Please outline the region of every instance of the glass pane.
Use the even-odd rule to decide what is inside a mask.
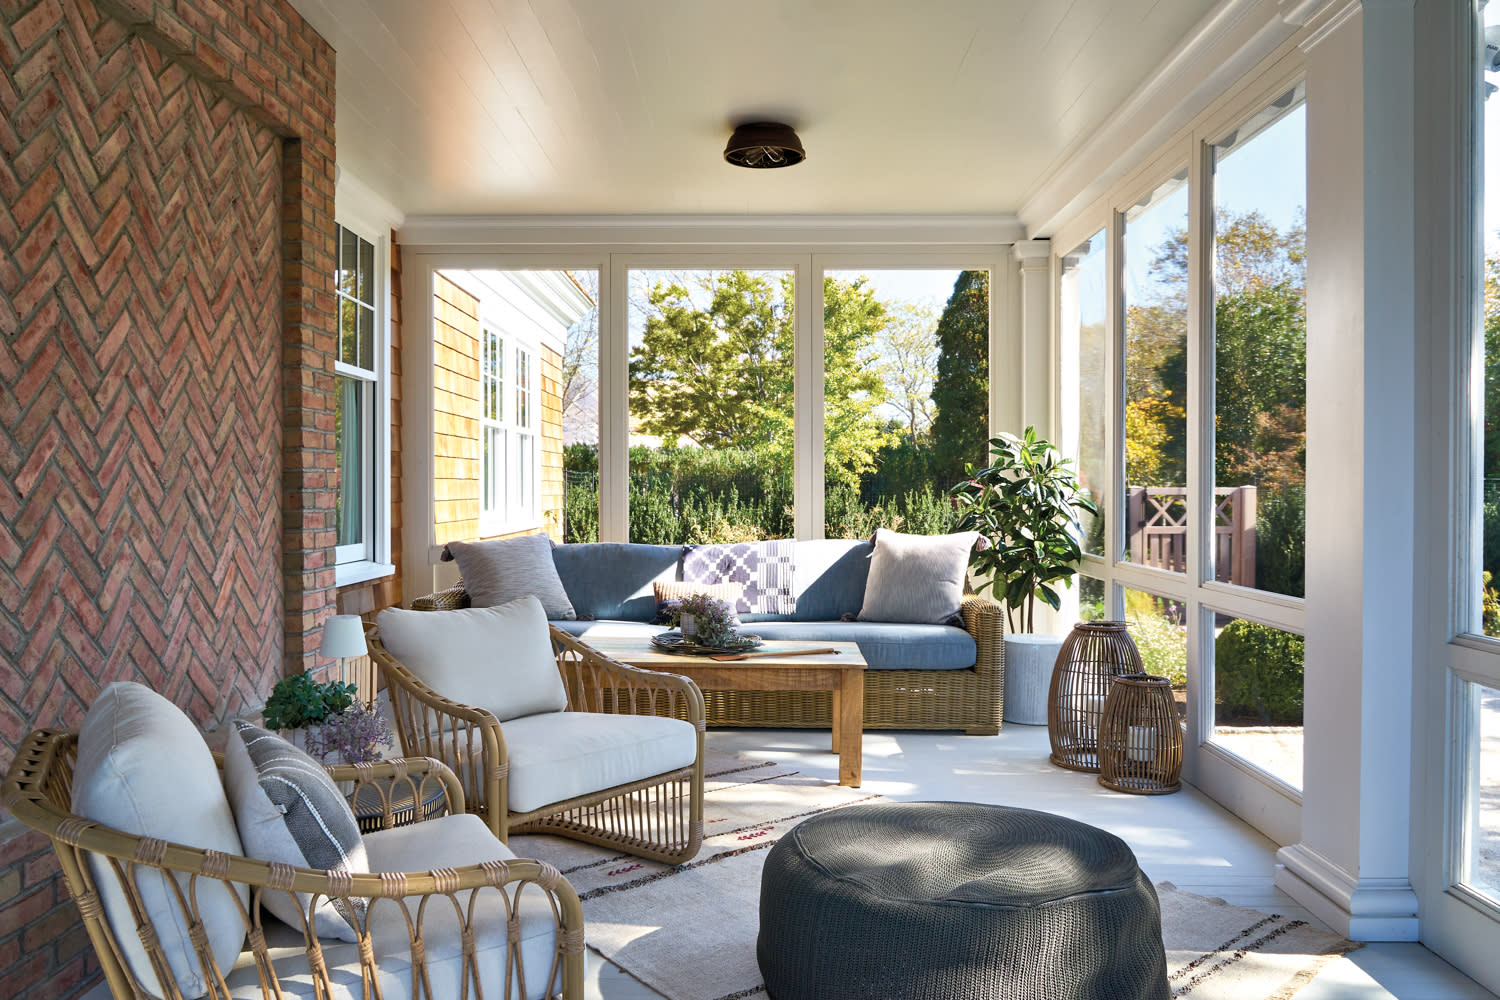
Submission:
[[[1125,594],[1126,620],[1129,633],[1134,640],[1141,655],[1145,672],[1168,678],[1171,682],[1179,715],[1185,718],[1187,693],[1187,633],[1185,608],[1181,602],[1141,591],[1126,589]]]
[[[339,482],[336,506],[337,545],[357,544],[363,541],[364,479],[363,465],[365,424],[363,383],[351,378],[335,376],[335,436],[339,474]]]
[[[1084,552],[1105,556],[1104,514],[1108,509],[1106,414],[1107,364],[1106,318],[1105,230],[1100,231],[1061,259],[1060,314],[1063,377],[1061,381],[1063,413],[1076,414],[1076,426],[1065,428],[1063,453],[1077,457],[1075,466],[1083,492],[1097,504],[1100,515],[1080,512]]]
[[[948,270],[845,270],[828,272],[824,278],[824,444],[825,534],[831,538],[867,538],[880,526],[917,534],[938,534],[950,529],[953,511],[946,492],[964,478],[966,466],[983,467],[987,456],[989,272]]]
[[[1467,857],[1463,859],[1460,881],[1500,903],[1500,689],[1467,682],[1465,686],[1466,706],[1470,712],[1472,737],[1468,749],[1470,757],[1466,769],[1469,779],[1465,842],[1468,846]]]
[[[359,239],[356,234],[342,227],[338,227],[339,241],[338,260],[339,272],[337,283],[337,290],[348,296],[355,296],[358,286],[358,247]]]
[[[793,398],[793,273],[789,271],[701,270],[633,270],[628,277],[630,449],[629,458],[629,541],[665,544],[732,542],[792,536]]]
[[[358,239],[358,280],[357,297],[361,302],[373,306],[375,291],[374,258],[374,247],[372,243],[363,239]]]
[[[1124,362],[1126,495],[1124,499],[1123,558],[1175,572],[1185,572],[1188,514],[1186,499],[1187,282],[1187,188],[1185,171],[1161,185],[1124,213],[1123,291],[1125,309]]]
[[[1107,585],[1105,581],[1080,575],[1078,579],[1079,593],[1079,621],[1094,621],[1109,620],[1107,597]]]
[[[563,539],[569,542],[592,542],[598,540],[598,468],[597,451],[599,430],[598,369],[599,352],[598,309],[592,308],[574,322],[568,331],[561,370],[562,393],[561,397],[564,489],[563,508]],[[568,275],[592,301],[597,301],[598,271],[573,271]],[[544,460],[548,457],[544,446]]]
[[[1493,578],[1500,575],[1500,98],[1494,88],[1500,87],[1500,73],[1486,72],[1483,84],[1483,214],[1481,222],[1483,235],[1483,352],[1484,360],[1482,410],[1482,505],[1480,514],[1482,547],[1479,579],[1471,578],[1474,591],[1483,597],[1473,604],[1466,630],[1500,638],[1500,581]],[[1485,29],[1500,27],[1500,2],[1482,6]]]
[[[340,298],[339,303],[340,330],[339,334],[340,360],[347,364],[358,365],[358,340],[357,315],[358,305],[351,300]]]
[[[1226,614],[1215,616],[1214,664],[1215,714],[1212,742],[1297,789],[1303,785],[1303,711],[1304,637]]]
[[[1212,556],[1217,580],[1291,596],[1303,596],[1304,516],[1306,437],[1306,319],[1305,315],[1306,119],[1301,83],[1212,149],[1214,154],[1215,543]]]
[[[374,311],[366,306],[357,306],[359,329],[358,335],[359,341],[359,367],[373,372],[375,364],[374,359]]]

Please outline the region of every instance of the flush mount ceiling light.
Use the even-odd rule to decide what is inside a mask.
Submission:
[[[789,125],[767,122],[758,122],[741,125],[735,129],[724,151],[725,160],[737,166],[760,169],[786,167],[802,162],[805,158],[805,152],[795,131]]]

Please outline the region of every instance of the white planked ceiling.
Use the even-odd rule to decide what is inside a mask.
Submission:
[[[1217,0],[761,0],[291,0],[337,50],[337,137],[339,162],[407,214],[567,214],[1012,213],[1074,146],[1107,118]],[[762,118],[788,121],[801,135],[809,159],[793,169],[757,171],[728,166],[721,152],[734,122]]]

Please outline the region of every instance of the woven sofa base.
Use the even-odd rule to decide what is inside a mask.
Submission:
[[[865,672],[864,729],[957,730],[972,735],[995,735],[1001,728],[1003,690],[992,684],[982,684],[976,670],[946,671],[869,670]],[[711,727],[776,728],[831,728],[831,693],[819,691],[703,691],[707,725]]]

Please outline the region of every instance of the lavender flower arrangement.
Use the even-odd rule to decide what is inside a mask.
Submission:
[[[694,594],[680,601],[675,612],[676,624],[681,625],[681,615],[691,615],[696,629],[695,638],[698,643],[708,646],[725,646],[735,638],[738,620],[732,608],[725,601],[702,594]]]
[[[394,744],[393,735],[384,718],[357,702],[342,711],[327,717],[320,725],[307,733],[307,752],[326,763],[344,762],[350,764],[374,762],[382,757],[376,747],[392,748]]]

